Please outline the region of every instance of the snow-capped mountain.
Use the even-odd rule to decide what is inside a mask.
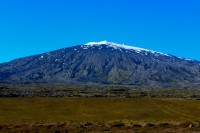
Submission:
[[[11,61],[11,62],[0,64],[0,83],[45,83],[49,84],[54,83],[60,83],[64,84],[73,83],[84,83],[103,84],[126,85],[131,85],[141,87],[176,87],[199,86],[200,80],[200,62],[193,60],[186,59],[177,57],[159,52],[154,51],[136,47],[104,41],[99,42],[92,42],[82,45],[75,46],[62,49],[38,55],[23,58]]]

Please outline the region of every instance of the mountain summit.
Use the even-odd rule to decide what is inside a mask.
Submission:
[[[48,84],[57,83],[67,84],[72,83],[106,84],[111,85],[129,85],[139,87],[185,87],[192,86],[199,87],[200,79],[200,62],[194,60],[190,60],[169,55],[154,51],[136,47],[104,41],[99,42],[92,42],[82,45],[75,46],[62,49],[38,55],[23,58],[11,61],[11,62],[0,64],[0,83],[37,83],[44,83]]]
[[[133,50],[139,52],[146,52],[157,53],[164,54],[162,53],[150,50],[137,47],[130,46],[122,44],[112,43],[114,42],[103,41],[99,41],[101,42],[90,42],[86,44],[85,45],[89,47],[96,46],[108,45],[106,46],[109,47],[116,49],[120,49]],[[165,55],[169,56],[166,54],[165,54]]]

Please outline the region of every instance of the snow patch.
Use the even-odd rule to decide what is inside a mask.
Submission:
[[[39,59],[45,58],[43,57],[45,56],[40,56],[40,58]]]
[[[153,53],[154,54],[158,54],[166,56],[170,56],[170,55],[155,51],[142,48],[132,46],[128,46],[123,44],[119,44],[112,42],[105,41],[102,41],[98,42],[90,42],[86,44],[83,45],[83,49],[88,49],[89,47],[98,46],[107,45],[105,46],[110,47],[112,48],[122,50],[120,49],[133,50],[138,53],[145,52]]]
[[[196,61],[193,59],[187,58],[179,57],[177,58],[182,59],[188,61]]]

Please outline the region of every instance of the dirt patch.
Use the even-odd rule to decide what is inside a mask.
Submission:
[[[8,132],[8,133],[12,132],[21,133],[19,132],[42,133],[44,132],[59,133],[82,132],[88,132],[95,133],[95,132],[99,133],[104,132],[109,133],[114,132],[118,133],[118,132],[122,133],[131,132],[136,132],[141,133],[139,132],[154,133],[180,132],[195,133],[196,133],[200,132],[200,127],[191,122],[189,123],[180,123],[179,125],[171,123],[146,123],[143,125],[125,121],[127,122],[114,122],[110,123],[104,122],[105,123],[100,122],[102,123],[81,122],[83,123],[73,122],[60,123],[50,124],[33,124],[9,125],[0,125],[0,132]],[[126,126],[128,125],[133,125],[131,126]]]

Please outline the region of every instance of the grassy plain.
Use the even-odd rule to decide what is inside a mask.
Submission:
[[[46,132],[51,133],[85,132],[105,132],[109,133],[116,132],[124,133],[129,132],[145,132],[156,133],[160,132],[164,133],[173,132],[179,132],[196,133],[200,132],[200,101],[198,100],[163,98],[56,98],[48,97],[42,98],[40,97],[36,98],[0,98],[0,132],[11,133],[25,132],[42,133]]]
[[[82,121],[87,122],[102,122],[106,121],[127,120],[133,121],[138,123],[143,122],[149,122],[153,123],[162,122],[191,122],[200,120],[200,100],[174,99],[148,98],[0,98],[0,124],[8,124],[41,123],[49,123],[66,122],[71,121],[78,122]]]

